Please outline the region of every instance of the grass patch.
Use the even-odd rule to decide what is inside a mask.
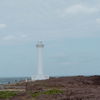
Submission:
[[[53,87],[50,85],[46,85],[46,87]]]
[[[59,85],[54,86],[57,88],[63,87],[65,86]]]
[[[17,82],[16,85],[16,86],[20,86]]]
[[[40,93],[40,91],[38,90],[36,90],[37,93],[32,94],[31,92],[31,96],[34,97],[35,97],[39,95]]]
[[[38,90],[35,91],[37,92],[33,94],[31,93],[30,93],[32,97],[35,97],[39,95],[40,94],[46,94],[47,95],[59,93],[63,93],[63,91],[62,90],[54,89],[50,89],[52,90],[48,90],[44,92],[40,93],[40,91]]]
[[[56,89],[53,89],[49,90],[45,91],[47,92],[43,92],[43,94],[49,94],[47,95],[51,94],[62,93],[64,92],[61,90]]]
[[[9,87],[9,89],[13,89],[13,87]]]
[[[46,87],[55,87],[58,88],[63,87],[65,86],[59,85],[54,86],[50,85],[46,85]]]
[[[0,98],[3,99],[10,98],[8,97],[15,96],[17,94],[19,94],[19,92],[9,91],[0,91]]]
[[[41,86],[43,85],[37,84],[35,85],[37,86]]]
[[[31,81],[30,83],[36,83],[32,81]]]
[[[87,97],[87,99],[91,99],[93,97]]]

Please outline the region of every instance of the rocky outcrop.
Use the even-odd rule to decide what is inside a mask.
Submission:
[[[28,82],[27,85],[27,91],[29,92],[23,92],[13,97],[9,97],[11,98],[5,100],[9,100],[100,100],[100,76],[92,76],[88,77],[82,76],[74,76],[72,77],[63,77],[55,78],[51,77],[50,79],[32,82]],[[42,93],[50,89],[55,89],[53,88],[59,89],[64,91],[63,93],[51,94],[47,95]],[[37,89],[40,93],[39,95],[33,98],[30,94],[30,93],[33,94],[37,93],[36,91]],[[21,82],[20,87],[22,86],[26,86],[26,84]],[[24,96],[24,99],[23,98]]]

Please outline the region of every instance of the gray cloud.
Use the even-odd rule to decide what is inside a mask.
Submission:
[[[68,62],[64,62],[59,65],[65,65],[63,66],[70,65],[70,63]]]
[[[71,14],[82,13],[89,13],[89,14],[98,12],[100,10],[95,7],[93,7],[91,8],[86,5],[84,5],[81,3],[82,4],[77,4],[65,9],[65,11],[63,11],[67,14]]]
[[[0,28],[5,28],[6,26],[6,24],[0,24]]]
[[[14,39],[10,39],[13,43],[15,40],[17,44],[18,43],[21,41],[26,42],[42,40],[45,41],[51,40],[55,40],[71,38],[96,37],[100,37],[100,33],[99,35],[98,33],[100,30],[97,23],[96,22],[100,23],[99,22],[99,14],[100,8],[98,5],[99,1],[98,0],[94,2],[95,1],[89,2],[90,1],[77,0],[73,1],[63,0],[62,1],[58,0],[52,0],[48,1],[44,0],[43,1],[39,0],[38,1],[32,0],[25,0],[23,1],[17,0],[11,1],[13,0],[9,0],[9,2],[6,0],[6,2],[2,1],[0,4],[0,8],[4,10],[1,11],[0,21],[3,23],[7,23],[1,25],[1,28],[6,26],[7,24],[7,27],[2,30],[4,31],[1,31],[0,36],[2,38],[7,37],[11,35],[16,37],[18,37]]]
[[[100,23],[100,18],[97,18],[96,21],[98,23]]]
[[[28,35],[22,35],[19,37],[24,38]]]
[[[68,57],[68,55],[61,53],[56,53],[56,54],[51,57]]]
[[[50,48],[54,48],[59,46],[56,44],[52,45],[47,47]]]
[[[11,40],[15,38],[13,35],[8,35],[10,36],[7,36],[1,39],[4,41]]]

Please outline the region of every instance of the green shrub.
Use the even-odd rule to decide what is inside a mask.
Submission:
[[[61,87],[65,87],[61,85],[57,85],[54,87],[60,88]]]
[[[37,84],[35,85],[37,86],[41,86],[43,85]]]
[[[52,89],[50,90],[45,91],[47,92],[43,92],[43,94],[54,94],[59,93],[63,93],[63,91],[61,90],[56,89]]]
[[[87,97],[87,99],[91,99],[93,97]]]
[[[16,86],[20,86],[17,82],[16,85]]]
[[[36,90],[37,93],[32,94],[31,92],[31,96],[34,97],[35,97],[39,95],[40,93],[40,91],[38,90]]]
[[[30,83],[36,83],[32,81],[31,81]]]
[[[52,90],[48,90],[45,92],[40,93],[40,91],[38,90],[35,91],[37,92],[33,94],[31,93],[30,93],[32,97],[35,97],[39,95],[40,94],[46,94],[46,95],[59,93],[63,93],[63,91],[62,90],[54,89],[50,89]]]
[[[9,87],[9,89],[13,89],[13,87]]]
[[[53,87],[50,85],[46,85],[46,87]]]
[[[16,96],[14,95],[19,94],[19,92],[9,91],[0,91],[0,98],[3,99],[9,98],[11,96]]]

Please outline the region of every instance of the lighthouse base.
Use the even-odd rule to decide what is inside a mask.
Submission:
[[[31,78],[32,81],[37,80],[42,80],[49,79],[49,75],[32,75]]]

